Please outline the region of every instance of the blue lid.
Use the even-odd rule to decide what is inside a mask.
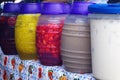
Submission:
[[[6,3],[3,8],[3,12],[6,13],[19,13],[20,11],[21,4],[17,3]]]
[[[22,4],[20,13],[23,14],[28,14],[41,13],[41,4],[39,3],[26,3]]]
[[[108,14],[120,14],[120,4],[93,4],[88,7],[90,13],[95,13]]]
[[[70,5],[66,4],[67,3],[57,2],[46,2],[42,3],[42,14],[65,14],[69,13],[70,9]]]
[[[86,15],[90,12],[88,12],[88,7],[90,4],[94,4],[90,2],[75,2],[71,5],[71,9],[70,13],[73,14]]]

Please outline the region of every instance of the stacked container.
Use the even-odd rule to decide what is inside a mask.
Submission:
[[[16,24],[15,29],[15,36],[16,48],[21,59],[26,60],[33,59],[37,58],[36,45],[36,28],[38,21],[39,15],[40,17],[41,8],[41,4],[39,3],[25,3],[27,4],[22,4],[20,14],[18,15]]]
[[[62,28],[64,24],[64,21],[68,12],[69,12],[69,5],[64,3],[59,3],[55,2],[53,3],[48,2],[41,4],[43,5],[42,10],[42,15],[40,16],[37,28],[37,38],[36,36],[37,40],[36,38],[37,42],[37,49],[41,63],[42,64],[48,66],[62,65],[62,62],[60,52],[61,54],[60,49],[60,44],[61,36]]]
[[[62,52],[61,53],[63,62],[66,70],[71,72],[82,73],[88,73],[92,71],[91,68],[91,54],[90,50],[91,52],[90,45],[90,33],[89,20],[87,15],[88,13],[88,5],[92,4],[91,3],[85,2],[74,2],[71,7],[71,11],[69,16],[66,18],[62,33],[62,37],[61,44],[62,42],[61,49]]]
[[[13,55],[17,54],[15,46],[15,42],[14,31],[16,20],[18,14],[20,10],[20,4],[12,3],[7,3],[4,5],[3,12],[0,16],[0,45],[2,49],[2,52],[3,50],[4,54],[9,55]]]
[[[98,80],[120,80],[120,4],[95,4],[90,6],[89,5],[89,10],[91,14],[89,14],[90,20],[91,36],[91,45],[92,61],[92,65],[93,73],[94,77]]]

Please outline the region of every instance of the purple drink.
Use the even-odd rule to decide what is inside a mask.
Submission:
[[[17,52],[15,46],[14,31],[16,20],[18,13],[20,9],[20,4],[11,3],[7,3],[4,5],[3,12],[0,16],[0,44],[1,48],[4,53],[4,54],[9,55],[13,55],[17,54]]]

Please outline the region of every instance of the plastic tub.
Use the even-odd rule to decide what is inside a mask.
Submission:
[[[91,14],[89,14],[90,19],[91,35],[91,42],[92,64],[93,74],[96,79],[103,80],[120,80],[120,75],[119,77],[120,71],[120,52],[119,54],[120,50],[120,5],[118,4],[95,4],[90,6],[89,5],[89,10]]]

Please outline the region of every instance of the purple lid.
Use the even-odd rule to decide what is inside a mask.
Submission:
[[[6,13],[19,13],[20,11],[21,4],[17,3],[7,3],[4,5],[3,12]]]
[[[94,4],[90,2],[75,2],[71,5],[71,9],[70,13],[73,14],[86,15],[90,12],[88,12],[88,7],[90,4]]]
[[[39,3],[26,3],[22,4],[20,13],[23,14],[28,14],[41,13],[41,4]]]
[[[45,2],[43,3],[42,4],[42,14],[68,14],[70,11],[70,5],[66,4],[67,3],[57,2]]]

